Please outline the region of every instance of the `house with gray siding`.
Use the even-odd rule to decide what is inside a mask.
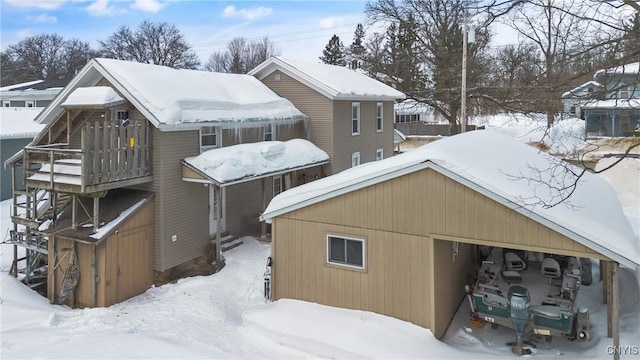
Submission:
[[[277,158],[278,141],[307,138],[309,118],[286,99],[279,96],[253,76],[188,70],[108,59],[92,59],[36,118],[45,127],[25,148],[6,162],[12,167],[25,166],[24,183],[14,187],[12,244],[26,248],[29,254],[41,253],[51,264],[55,248],[56,229],[42,224],[55,220],[62,211],[69,215],[69,226],[80,232],[91,226],[98,233],[107,220],[102,218],[114,192],[153,193],[152,227],[153,245],[140,258],[150,258],[157,276],[164,276],[177,266],[199,257],[214,243],[219,256],[221,232],[242,235],[259,233],[262,229],[258,217],[272,196],[303,181],[305,171],[322,174],[325,160],[289,167],[285,164],[271,172],[243,179],[232,184],[222,183],[206,176],[208,170],[189,167],[185,160],[206,152],[257,142],[268,144],[270,149],[262,155],[266,158]],[[89,223],[80,223],[80,219],[88,219]],[[77,240],[86,242],[86,235]],[[67,238],[72,237],[65,228]]]
[[[26,146],[43,127],[33,121],[40,111],[49,104],[52,100],[69,81],[65,80],[39,80],[23,83],[0,87],[0,99],[2,106],[0,116],[0,156],[2,165],[11,156]],[[6,200],[12,196],[12,175],[4,166],[0,166],[0,200]],[[17,179],[20,187],[22,179]]]
[[[290,60],[280,57],[271,57],[248,73],[254,75],[277,94],[288,99],[299,109],[309,117],[309,139],[330,156],[331,161],[326,170],[328,174],[333,174],[360,164],[393,156],[394,146],[394,102],[399,99],[404,99],[405,95],[389,86],[354,70],[339,66]]]
[[[599,136],[618,137],[637,136],[640,132],[640,62],[635,62],[597,71],[594,75],[594,80],[603,85],[601,91],[582,107],[585,121],[585,131],[586,137],[595,137]]]

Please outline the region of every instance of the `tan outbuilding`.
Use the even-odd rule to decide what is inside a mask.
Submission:
[[[560,188],[558,160],[512,139],[491,131],[476,131],[447,138],[395,157],[363,165],[285,192],[273,199],[262,218],[272,223],[272,299],[292,298],[333,306],[370,311],[408,321],[432,330],[436,337],[441,337],[465,295],[464,286],[470,282],[475,270],[475,246],[482,245],[597,259],[634,268],[640,263],[640,257],[634,235],[612,188],[603,180],[587,172],[578,180],[564,177],[569,187],[576,180],[578,185],[567,192],[553,192],[553,188]],[[571,193],[571,197],[556,206],[547,207]]]

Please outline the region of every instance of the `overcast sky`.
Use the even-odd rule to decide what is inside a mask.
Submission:
[[[317,61],[324,47],[335,32],[346,46],[350,44],[357,24],[365,21],[364,8],[365,0],[322,1],[267,1],[159,0],[1,0],[0,26],[3,51],[10,44],[14,44],[28,36],[44,33],[57,33],[66,38],[76,37],[89,43],[94,48],[98,47],[98,40],[103,40],[124,25],[134,29],[143,21],[161,22],[165,21],[177,25],[204,63],[212,52],[224,49],[232,38],[240,36],[251,40],[267,36],[279,46],[283,56],[299,60]]]

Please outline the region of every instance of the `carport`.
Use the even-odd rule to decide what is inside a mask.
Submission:
[[[475,244],[596,259],[606,264],[605,285],[610,314],[608,324],[616,346],[619,338],[617,272],[620,265],[634,269],[640,262],[635,236],[621,208],[614,191],[605,181],[592,174],[585,174],[567,201],[552,207],[543,206],[545,201],[553,202],[558,173],[540,171],[560,161],[516,140],[490,131],[475,131],[446,138],[398,156],[355,168],[288,191],[274,198],[261,218],[272,222],[273,298],[293,298],[334,306],[371,311],[405,320],[430,329],[437,338],[443,334],[458,306],[465,296],[464,287],[475,270],[472,259]],[[356,247],[357,261],[340,263],[332,252],[332,246],[343,241]]]

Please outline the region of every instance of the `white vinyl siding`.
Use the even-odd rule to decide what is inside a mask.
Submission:
[[[351,123],[352,135],[359,135],[360,133],[360,103],[356,102],[355,102],[353,103],[352,104],[352,110]]]
[[[377,103],[376,108],[376,131],[378,132],[382,132],[383,130],[384,117],[383,116],[384,111],[383,107],[383,103]]]

